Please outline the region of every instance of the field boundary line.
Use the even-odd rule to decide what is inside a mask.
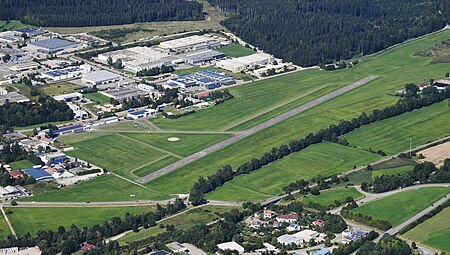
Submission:
[[[139,176],[135,175],[134,172],[140,169],[150,165],[166,158],[172,156],[170,155],[165,155],[161,157],[145,164],[141,166],[135,168],[128,171],[127,172],[127,173],[139,178]]]
[[[170,155],[180,159],[181,159],[185,158],[181,156],[172,152],[165,150],[160,148],[143,142],[130,137],[124,135],[119,133],[116,134],[122,137],[132,141],[137,142],[148,147],[155,149],[161,152],[163,152]]]
[[[162,193],[158,191],[150,188],[141,184],[138,183],[129,179],[119,175],[113,172],[107,172],[110,174],[117,177],[127,181],[131,183],[133,183],[133,184],[146,189],[152,191],[159,193]]]
[[[7,216],[6,212],[4,211],[3,204],[0,208],[0,209],[5,220],[10,230],[12,235],[16,238],[17,238],[17,235],[12,225]]]
[[[269,113],[282,107],[286,105],[302,98],[310,95],[322,89],[331,86],[329,85],[323,85],[323,86],[316,88],[309,92],[305,94],[296,96],[286,100],[278,103],[260,111],[246,117],[240,119],[226,126],[219,129],[217,130],[220,131],[226,131],[257,118],[265,114]]]
[[[162,129],[156,125],[156,124],[152,122],[148,119],[144,119],[144,123],[145,122],[150,125],[150,128],[151,126],[154,130],[155,131],[163,131],[163,129]]]

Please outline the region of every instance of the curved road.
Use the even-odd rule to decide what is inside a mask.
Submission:
[[[217,151],[241,140],[291,117],[310,109],[314,107],[361,86],[377,78],[376,76],[368,76],[351,84],[336,90],[330,93],[309,102],[264,122],[244,131],[238,132],[232,137],[215,144],[211,146],[163,168],[137,180],[138,183],[146,183],[178,169],[200,158]]]

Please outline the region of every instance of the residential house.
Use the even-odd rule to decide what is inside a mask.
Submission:
[[[298,221],[298,217],[297,214],[293,213],[292,213],[288,215],[286,214],[281,214],[276,217],[276,220],[281,223],[296,223]]]

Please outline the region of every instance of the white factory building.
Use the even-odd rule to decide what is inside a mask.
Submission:
[[[265,65],[274,61],[274,57],[270,55],[265,53],[256,53],[258,54],[253,54],[248,56],[242,57],[223,60],[216,62],[216,67],[236,73],[256,65]]]
[[[209,36],[205,35],[196,35],[173,40],[162,42],[160,43],[159,47],[163,49],[175,52],[187,52],[195,50],[208,49],[216,49],[221,47],[222,45],[221,41]]]
[[[112,83],[119,81],[121,78],[119,75],[103,70],[99,71],[96,71],[88,73],[83,75],[81,81],[87,84],[92,85],[99,85],[103,84]]]
[[[163,65],[171,65],[176,58],[171,56],[169,53],[156,49],[149,47],[135,47],[101,54],[98,55],[98,60],[102,62],[106,63],[110,57],[115,62],[120,59],[125,68],[136,72],[157,67],[161,67]]]

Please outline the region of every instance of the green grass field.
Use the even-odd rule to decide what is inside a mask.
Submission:
[[[193,226],[199,224],[205,224],[211,222],[220,218],[216,213],[226,213],[237,207],[205,206],[205,207],[193,209],[185,213],[169,219],[163,221],[159,224],[169,225],[173,225],[179,229],[185,229]],[[147,237],[154,236],[165,231],[165,228],[160,228],[159,225],[154,227],[146,229],[142,229],[137,233],[132,232],[126,235],[122,238],[118,240],[121,244],[125,244],[131,242],[136,241],[147,238]]]
[[[412,148],[417,146],[443,137],[450,134],[450,120],[448,117],[450,114],[450,109],[446,101],[403,114],[399,116],[378,122],[360,128],[344,136],[349,141],[351,145],[361,147],[366,149],[371,148],[375,150],[382,150],[386,153],[392,155],[409,149],[410,143],[409,139],[412,138]]]
[[[226,56],[231,57],[241,57],[250,55],[256,53],[251,49],[246,47],[239,44],[231,44],[229,45],[224,47],[217,50],[218,51],[224,53]]]
[[[262,200],[273,196],[282,193],[282,187],[298,179],[308,179],[320,175],[326,176],[332,174],[344,172],[352,169],[354,165],[358,166],[364,163],[379,159],[378,155],[364,151],[332,143],[324,142],[324,143],[313,145],[303,151],[292,154],[281,160],[264,167],[250,174],[239,176],[206,196],[212,200],[240,201],[257,200]],[[187,186],[182,186],[188,188]]]
[[[375,219],[385,220],[389,222],[394,226],[396,226],[423,210],[449,192],[449,188],[421,188],[423,189],[407,191],[365,204],[353,210],[356,213],[360,213],[371,216]]]
[[[150,124],[145,121],[141,120],[135,120],[137,121],[128,122],[130,121],[124,122],[118,122],[117,124],[109,125],[105,125],[98,128],[102,130],[119,131],[152,131],[153,129],[150,125]]]
[[[58,190],[53,190],[34,196],[21,199],[18,201],[59,202],[97,202],[120,201],[130,201],[154,199],[161,200],[170,198],[169,196],[144,188],[115,176],[106,174],[87,181],[83,181],[77,184],[62,188]],[[133,197],[129,196],[131,195],[136,195]]]
[[[102,94],[98,93],[87,93],[89,94],[84,94],[84,97],[100,104],[110,103],[110,98]]]
[[[343,202],[347,197],[351,197],[356,200],[360,199],[364,197],[364,195],[360,193],[354,187],[350,187],[348,188],[341,188],[331,189],[327,191],[321,191],[320,195],[308,195],[305,197],[301,198],[301,199],[305,204],[309,204],[311,202],[318,203],[324,206],[333,205],[336,200],[340,202]]]
[[[58,83],[43,85],[39,87],[40,90],[47,95],[52,96],[53,96],[78,92],[81,87],[67,82],[60,82],[62,83]]]
[[[387,175],[392,175],[404,173],[413,170],[414,166],[408,165],[409,166],[405,166],[392,168],[383,169],[372,171],[372,178],[375,178],[376,176]]]
[[[0,31],[7,31],[11,30],[11,31],[20,29],[28,27],[32,27],[30,25],[26,25],[22,23],[18,20],[4,21],[6,20],[0,20]]]
[[[11,232],[3,216],[3,214],[0,218],[0,239],[5,239],[9,236],[7,235],[11,235]]]
[[[380,108],[394,104],[398,99],[388,94],[401,88],[407,83],[412,82],[419,83],[425,79],[442,77],[448,70],[448,64],[432,64],[430,58],[415,57],[411,55],[418,50],[426,49],[450,36],[450,31],[446,30],[435,34],[400,45],[376,55],[362,58],[359,64],[350,69],[329,72],[314,70],[292,73],[283,76],[251,83],[247,85],[229,88],[236,98],[197,114],[188,116],[172,121],[167,120],[163,121],[159,120],[158,125],[165,129],[226,129],[242,121],[249,123],[256,124],[269,117],[291,108],[298,104],[310,100],[301,99],[262,114],[255,118],[245,121],[252,115],[264,108],[285,102],[287,98],[303,93],[308,86],[313,90],[325,84],[336,87],[351,83],[368,75],[377,75],[379,78],[361,87],[286,120],[227,147],[219,151],[196,161],[178,170],[153,181],[147,184],[165,192],[181,191],[186,193],[199,176],[207,176],[213,174],[221,167],[228,164],[236,167],[254,157],[259,157],[275,146],[288,143],[292,138],[303,138],[310,132],[315,132],[332,124],[337,124],[342,119],[350,119],[357,116],[364,111],[368,112]],[[254,175],[259,175],[257,171],[249,175],[249,180]],[[246,127],[239,124],[235,129]]]
[[[123,217],[128,212],[134,214],[140,214],[154,209],[155,208],[150,206],[148,207],[66,207],[55,207],[47,208],[43,207],[39,208],[11,208],[12,213],[9,216],[14,228],[19,235],[23,235],[29,231],[33,236],[38,229],[52,230],[56,231],[59,226],[62,225],[68,230],[73,223],[79,227],[91,226],[95,224],[99,224],[116,216]]]
[[[443,251],[450,252],[450,207],[448,207],[436,215],[429,219],[418,225],[414,228],[403,235],[409,239],[432,247]]]
[[[19,160],[21,161],[17,161],[9,163],[9,164],[13,170],[22,170],[27,169],[33,167],[34,164],[27,160]]]

